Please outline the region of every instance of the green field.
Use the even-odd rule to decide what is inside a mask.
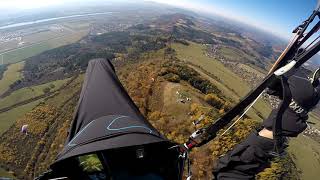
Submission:
[[[301,135],[297,138],[295,138],[291,140],[289,148],[289,152],[291,155],[295,157],[294,161],[298,169],[301,170],[301,179],[307,180],[310,179],[316,179],[313,177],[319,177],[320,161],[320,144],[317,142],[308,137]],[[309,115],[309,121],[315,124],[309,124],[312,125],[310,126],[315,128],[320,129],[320,119],[315,114],[311,113]]]
[[[29,87],[23,88],[13,92],[11,95],[6,97],[2,99],[0,99],[0,109],[3,108],[10,106],[28,99],[36,97],[44,94],[43,90],[46,88],[50,88],[50,91],[54,91],[58,89],[69,80],[71,79],[69,77],[68,79],[60,80],[55,81],[40,85],[36,86]]]
[[[0,114],[0,135],[4,132],[12,125],[16,122],[16,120],[23,117],[26,113],[30,111],[40,103],[40,102],[44,100],[42,99],[35,101],[25,105],[21,106],[18,107],[6,112]]]
[[[87,31],[80,31],[80,32],[69,34],[63,36],[38,43],[37,43],[33,45],[20,48],[10,51],[11,52],[2,53],[3,59],[4,64],[9,64],[19,62],[25,59],[36,55],[48,50],[52,49],[69,44],[73,43],[78,41],[87,34]]]
[[[2,94],[9,89],[9,86],[16,81],[22,78],[22,75],[21,70],[22,70],[24,66],[24,62],[20,62],[20,63],[13,64],[8,66],[8,69],[4,72],[3,77],[0,81],[0,95]]]
[[[41,85],[25,88],[15,91],[9,96],[1,100],[0,101],[0,108],[2,108],[10,106],[17,103],[34,97],[39,96],[44,94],[43,89],[51,86],[51,91],[57,90],[58,89],[63,86],[66,82],[70,80],[70,78],[67,79],[54,81]],[[0,113],[0,134],[1,134],[5,131],[18,119],[22,117],[26,113],[30,111],[42,101],[44,99],[41,99],[15,108],[3,113]]]
[[[50,45],[46,43],[40,43],[42,44],[38,44],[20,49],[18,49],[14,51],[3,54],[3,60],[4,64],[6,64],[15,63],[20,61],[29,57],[31,57],[47,50],[51,49]]]
[[[188,46],[187,46],[180,44],[174,44],[173,47],[177,52],[178,54],[178,58],[185,61],[193,63],[193,64],[198,65],[205,70],[215,75],[216,76],[228,86],[233,89],[241,96],[245,95],[250,90],[248,86],[247,85],[242,83],[243,81],[242,79],[225,67],[225,66],[215,59],[205,56],[204,51],[205,53],[205,47],[199,44],[192,43]]]
[[[320,161],[320,144],[316,142],[310,138],[302,135],[301,135],[297,138],[295,138],[290,141],[289,152],[294,158],[294,163],[295,161],[296,166],[301,172],[301,179],[305,180],[309,180],[316,179],[315,177],[319,177]]]
[[[179,59],[199,66],[206,71],[212,74],[219,79],[220,83],[215,85],[223,92],[226,92],[226,89],[228,89],[236,95],[229,98],[238,97],[233,100],[237,101],[243,97],[251,90],[249,86],[238,76],[230,70],[217,60],[209,57],[205,55],[205,46],[198,44],[190,42],[189,46],[182,45],[177,43],[172,46],[176,51]],[[253,110],[248,111],[248,115],[252,118],[261,120],[261,117],[257,114],[261,114],[264,118],[268,116],[271,110],[270,106],[262,100],[259,100],[253,107],[259,111],[259,113]]]
[[[244,64],[239,64],[239,68],[244,69],[246,71],[257,75],[257,76],[262,78],[266,76],[265,75],[269,72],[266,72],[266,71],[262,69],[258,69],[258,67],[251,67],[250,65]]]
[[[246,54],[242,51],[241,50],[230,47],[221,47],[218,51],[221,55],[230,60],[239,61],[246,61],[251,60],[252,62],[253,58],[253,57]]]

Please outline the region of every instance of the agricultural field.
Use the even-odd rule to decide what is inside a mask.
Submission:
[[[70,80],[70,78],[67,79],[54,81],[41,85],[23,88],[13,92],[10,96],[5,97],[5,98],[0,100],[0,109],[8,107],[20,102],[26,101],[26,100],[45,94],[44,89],[49,88],[51,93],[52,92],[62,87],[64,84]],[[43,100],[41,99],[40,99],[12,109],[6,112],[0,113],[0,134],[2,133],[10,127],[15,121],[21,117],[27,112],[31,110]]]
[[[88,30],[90,26],[90,22],[84,21],[83,22],[81,21],[82,22],[76,21],[67,21],[69,22],[64,22],[60,24],[64,27],[62,28],[64,28],[68,30],[73,32],[82,31],[86,31]]]
[[[24,66],[24,62],[22,62],[18,63],[9,65],[7,70],[4,72],[3,77],[4,78],[0,79],[0,95],[9,89],[9,86],[16,81],[22,78],[22,75],[21,70],[22,70]]]
[[[199,68],[192,65],[188,65],[191,67],[196,71],[202,76],[204,77],[212,83],[217,86],[217,87],[225,96],[231,98],[229,99],[238,100],[239,98],[239,96],[235,94],[232,90],[227,87],[219,81],[214,78],[213,78],[202,71],[203,70]]]
[[[222,47],[219,49],[219,53],[222,55],[226,58],[230,60],[239,61],[239,62],[243,61],[247,61],[249,60],[253,61],[253,57],[248,55],[242,51],[242,50],[230,47]]]
[[[239,68],[240,68],[251,73],[255,74],[259,77],[265,77],[265,73],[266,74],[268,73],[264,70],[257,67],[251,67],[250,65],[244,64],[239,64]]]
[[[2,113],[0,113],[0,135],[3,133],[19,119],[23,117],[27,112],[29,112],[41,102],[44,100],[42,99],[35,101],[22,106],[12,109],[9,111]]]
[[[73,43],[78,41],[88,33],[88,31],[84,30],[86,31],[81,31],[74,33],[69,33],[65,35],[54,38],[53,38],[30,45],[12,50],[2,53],[0,56],[2,56],[4,65],[5,64],[9,64],[18,62],[30,57],[34,56],[48,50]]]
[[[44,94],[45,89],[50,89],[51,93],[52,92],[59,89],[62,86],[68,81],[71,79],[69,77],[68,79],[60,80],[55,81],[40,85],[36,86],[28,87],[23,88],[15,91],[8,96],[2,99],[0,99],[0,109],[10,106],[14,105],[15,104]]]
[[[191,41],[189,47],[181,44],[173,44],[173,47],[176,51],[179,59],[198,66],[202,69],[216,77],[216,81],[221,82],[216,85],[223,92],[229,92],[225,95],[230,94],[230,90],[235,95],[230,98],[235,98],[234,101],[238,101],[240,98],[245,96],[251,89],[243,80],[217,60],[209,57],[205,55],[205,47],[199,44],[193,43]],[[255,119],[261,120],[269,115],[271,108],[267,103],[262,100],[258,100],[258,101],[254,106],[254,110],[250,110],[248,113],[249,116]]]
[[[226,85],[233,89],[237,92],[239,96],[242,96],[246,94],[250,90],[248,86],[246,84],[240,83],[244,81],[243,80],[235,74],[228,69],[224,67],[225,66],[215,59],[208,57],[204,54],[205,50],[205,47],[199,44],[194,43],[190,43],[190,44],[191,45],[187,46],[180,44],[173,44],[173,48],[177,51],[178,57],[181,60],[192,63],[199,66],[209,73],[211,73],[217,77]]]

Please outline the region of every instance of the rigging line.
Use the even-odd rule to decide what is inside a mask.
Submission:
[[[277,59],[269,71],[268,74],[273,73],[277,68],[279,64],[288,53],[296,42],[297,42],[299,37],[298,33],[295,33],[292,37],[289,44],[286,47],[281,54]]]
[[[295,34],[292,38],[289,44],[288,44],[286,48],[281,54],[278,58],[274,65],[273,65],[271,69],[270,69],[268,74],[273,73],[273,71],[275,71],[280,61],[282,61],[284,57],[288,52],[292,46],[297,40],[299,36],[296,32]],[[230,130],[235,124],[239,122],[242,117],[246,114],[257,101],[262,95],[264,92],[263,90],[263,92],[259,94],[259,95],[247,108],[239,117],[236,121],[227,128],[220,136],[222,136]]]
[[[312,41],[305,49],[308,49],[313,43],[314,45],[314,41],[315,43],[320,37],[320,35]]]
[[[310,29],[312,30],[308,30],[310,31],[306,33],[300,38],[303,38],[299,41],[301,42],[298,42],[298,47],[299,47],[306,41],[314,34],[319,30],[320,26],[320,21],[319,21]]]
[[[288,52],[292,46],[297,40],[299,36],[297,33],[295,33],[290,42],[285,49],[278,58],[277,60],[269,71],[268,75],[269,74],[274,72],[272,71],[275,71],[280,61],[282,61],[284,57]],[[262,95],[264,92],[263,90],[263,92],[259,94],[259,95],[247,108],[234,123],[229,126],[220,136],[222,136],[232,128],[251,108],[257,101]]]
[[[264,92],[265,91],[263,91],[248,107],[239,117],[236,121],[227,128],[220,136],[222,136],[226,133],[239,121],[241,120],[239,119],[243,119],[242,118],[251,108],[257,101],[262,95]]]

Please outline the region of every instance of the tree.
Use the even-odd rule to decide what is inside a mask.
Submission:
[[[205,101],[214,107],[218,109],[221,109],[224,105],[225,104],[223,100],[214,94],[210,93],[211,94],[207,94],[205,97]]]
[[[46,94],[50,92],[52,90],[48,87],[45,87],[43,90],[44,93]]]
[[[180,77],[178,75],[171,73],[167,74],[163,77],[168,81],[177,83],[180,82]]]
[[[53,88],[54,90],[55,86],[54,84],[50,84],[49,86],[52,90]]]

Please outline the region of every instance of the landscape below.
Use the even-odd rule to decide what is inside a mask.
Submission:
[[[55,48],[41,53],[24,56],[0,67],[0,168],[0,176],[15,177],[19,179],[31,179],[38,176],[47,169],[63,146],[73,117],[73,113],[78,101],[85,70],[90,59],[97,58],[104,58],[112,61],[120,80],[144,116],[162,133],[169,139],[182,144],[195,129],[205,126],[213,122],[229,109],[264,77],[273,61],[279,54],[272,46],[249,38],[236,31],[226,28],[215,22],[207,19],[194,17],[180,13],[168,14],[160,15],[150,20],[135,24],[119,30],[96,34],[87,34],[74,43]],[[195,179],[212,179],[211,171],[217,158],[231,149],[240,142],[253,130],[258,127],[261,120],[267,117],[271,109],[269,98],[265,95],[247,114],[240,122],[223,136],[217,138],[203,147],[195,149],[191,154],[193,175]],[[320,167],[320,149],[320,137],[311,133],[306,133],[290,143],[292,147],[286,156],[273,161],[271,167],[258,175],[257,179],[311,179],[317,176],[317,171]],[[311,127],[316,129],[320,128],[318,116],[313,114],[310,120],[316,124]],[[21,133],[21,128],[24,124],[28,124],[28,135]],[[201,122],[195,127],[192,123],[201,118]]]

